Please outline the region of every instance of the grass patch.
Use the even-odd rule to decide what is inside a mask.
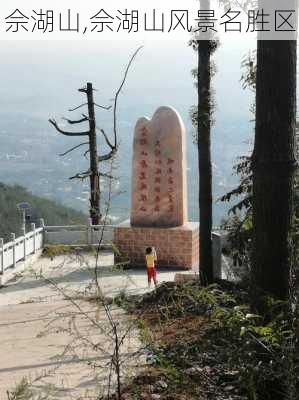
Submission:
[[[97,251],[97,250],[96,246],[86,246],[82,247],[78,246],[56,245],[49,245],[44,247],[42,254],[43,257],[45,257],[53,259],[57,256],[66,255],[87,253],[91,253],[92,255],[96,255]]]

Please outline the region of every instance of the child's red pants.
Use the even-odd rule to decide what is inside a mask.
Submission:
[[[151,281],[151,279],[154,279],[155,281],[156,277],[156,268],[154,267],[150,267],[152,268],[147,268],[147,270],[148,280]]]

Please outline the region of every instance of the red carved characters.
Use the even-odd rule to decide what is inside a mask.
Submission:
[[[141,137],[139,141],[139,145],[141,146],[141,158],[140,165],[141,171],[139,175],[139,184],[138,191],[140,192],[140,196],[138,198],[138,202],[141,203],[139,210],[142,212],[147,212],[148,194],[148,184],[146,183],[148,180],[147,169],[148,171],[148,153],[147,149],[148,143],[148,132],[146,127],[142,127],[140,131]]]
[[[154,152],[155,158],[155,165],[158,165],[155,169],[155,175],[154,179],[155,189],[154,187],[155,197],[154,212],[159,212],[161,211],[161,207],[160,205],[161,201],[161,197],[160,195],[161,191],[162,175],[162,170],[161,149],[161,144],[159,140],[158,139],[155,143],[155,148]]]
[[[143,213],[148,213],[153,212],[154,214],[159,213],[170,214],[174,213],[175,196],[175,192],[174,188],[175,182],[174,178],[175,174],[175,159],[172,158],[163,154],[166,149],[162,149],[161,140],[155,140],[151,144],[151,137],[146,126],[142,126],[139,131],[138,147],[139,159],[138,164],[139,168],[137,192],[138,209]]]
[[[176,161],[168,157],[167,162],[167,166],[168,166],[167,170],[168,180],[167,178],[168,188],[168,210],[167,208],[168,213],[173,213],[174,211],[174,186],[173,188],[174,182],[174,176],[173,178],[174,172],[173,165],[175,162]]]

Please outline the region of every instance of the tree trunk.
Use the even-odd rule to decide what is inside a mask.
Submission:
[[[198,131],[198,157],[199,179],[199,199],[200,221],[200,272],[203,284],[207,285],[213,282],[212,237],[211,239],[212,221],[212,175],[211,152],[211,142],[210,138],[211,126],[211,53],[209,40],[198,40],[198,119],[197,123]]]
[[[252,280],[255,286],[281,299],[286,299],[288,294],[291,262],[290,234],[292,225],[294,173],[296,165],[295,146],[296,98],[296,41],[263,41],[259,40],[257,50],[256,114],[256,120],[255,143],[253,155],[253,222],[254,226]]]
[[[100,212],[100,189],[99,182],[98,161],[97,148],[96,127],[94,105],[92,84],[87,82],[87,94],[88,104],[89,120],[90,132],[89,136],[90,164],[91,173],[90,178],[90,216],[93,225],[99,225],[101,217]]]

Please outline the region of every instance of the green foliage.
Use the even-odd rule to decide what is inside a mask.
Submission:
[[[219,201],[225,202],[229,202],[236,198],[238,199],[237,203],[233,205],[229,211],[230,216],[222,221],[222,228],[228,231],[228,239],[230,250],[230,257],[232,258],[234,267],[240,267],[238,271],[241,276],[241,272],[240,268],[242,268],[242,272],[249,272],[250,266],[250,258],[252,247],[252,234],[253,230],[252,221],[252,172],[251,157],[247,156],[243,156],[238,159],[238,163],[234,167],[234,171],[240,178],[240,182],[237,187],[220,198]]]
[[[44,386],[44,388],[41,393],[38,387],[34,385],[41,380],[44,376],[39,376],[31,382],[30,380],[24,377],[21,380],[12,390],[7,392],[7,400],[53,400],[57,399],[56,393],[57,389],[50,384]]]
[[[31,208],[30,213],[37,223],[41,217],[44,219],[46,224],[51,225],[79,224],[86,222],[86,216],[82,213],[49,200],[33,195],[25,189],[20,186],[10,186],[0,183],[0,237],[4,238],[6,242],[9,241],[11,232],[17,233],[15,234],[19,236],[21,234],[20,230],[22,221],[21,215],[16,206],[19,203],[24,201],[29,203]]]
[[[129,309],[131,303],[130,302],[124,290],[121,290],[114,298],[113,300],[114,304],[127,310]]]
[[[205,124],[209,124],[213,125],[215,121],[214,122],[213,116],[215,112],[216,106],[215,97],[211,88],[210,90],[207,108],[199,110],[197,105],[191,107],[189,113],[194,129],[193,135],[194,143],[197,144],[198,142],[198,134],[197,127],[199,118]],[[216,37],[212,40],[208,40],[208,45],[205,40],[205,48],[203,51],[209,53],[210,63],[210,77],[213,78],[217,72],[216,63],[212,60],[212,56],[216,51],[219,46],[219,41]],[[194,33],[194,37],[189,41],[189,46],[197,53],[199,58],[201,57],[201,51],[199,47],[201,43]],[[194,79],[194,84],[198,92],[199,88],[199,83],[198,78],[201,79],[198,75],[198,67],[191,69],[191,74]]]
[[[153,337],[150,330],[147,326],[142,319],[139,319],[137,323],[137,324],[139,331],[139,338],[141,341],[143,343],[148,347],[153,345]]]
[[[229,209],[229,217],[222,222],[222,228],[229,231],[228,239],[230,246],[230,255],[233,260],[233,266],[240,267],[248,273],[250,269],[250,260],[252,248],[252,235],[253,231],[252,220],[253,175],[252,166],[252,160],[251,156],[242,156],[238,158],[236,165],[233,168],[234,173],[239,176],[240,181],[237,187],[232,190],[221,197],[218,201],[229,202],[237,198],[237,202]],[[256,85],[256,50],[245,56],[242,61],[241,66],[243,71],[240,79],[243,89],[249,88],[250,90],[255,91]],[[250,111],[255,115],[255,103]],[[240,270],[234,272],[241,272]]]
[[[265,315],[259,315],[251,313],[248,305],[238,305],[232,308],[216,306],[212,313],[212,319],[216,325],[213,333],[215,340],[223,344],[223,361],[232,369],[236,369],[240,371],[239,385],[242,391],[246,391],[249,399],[269,398],[280,398],[291,389],[284,384],[289,378],[289,374],[296,375],[296,370],[290,367],[290,359],[295,358],[295,353],[290,351],[290,343],[294,343],[295,339],[295,332],[292,326],[287,312],[282,310],[284,305],[269,297],[265,301]]]
[[[238,201],[228,212],[235,215],[239,212],[244,212],[246,217],[251,214],[252,206],[252,168],[251,157],[247,156],[243,156],[238,158],[238,160],[236,164],[233,168],[234,173],[239,176],[240,182],[238,186],[231,191],[227,193],[218,200],[224,202],[229,202],[235,198],[242,197]]]
[[[283,398],[294,399],[299,386],[298,369],[298,355],[294,350],[296,343],[295,330],[291,320],[285,303],[276,300],[268,296],[264,298],[264,315],[252,313],[249,303],[249,294],[239,286],[224,283],[220,285],[212,285],[203,289],[193,282],[182,285],[164,285],[164,296],[162,290],[147,294],[137,301],[136,308],[139,312],[143,309],[151,315],[154,311],[159,314],[157,320],[159,324],[166,323],[168,327],[175,323],[176,318],[189,315],[202,316],[207,319],[203,333],[199,331],[197,340],[188,341],[188,331],[180,341],[167,343],[167,336],[157,341],[153,340],[151,331],[145,323],[139,322],[142,333],[143,341],[147,342],[157,366],[162,369],[169,378],[168,385],[174,388],[178,385],[185,386],[193,384],[183,372],[196,365],[199,369],[210,368],[211,374],[209,385],[215,379],[214,385],[218,386],[222,381],[225,386],[228,374],[233,372],[235,377],[233,384],[241,398],[270,400]],[[160,324],[157,329],[162,329]]]
[[[47,257],[52,259],[56,256],[62,255],[69,254],[73,251],[72,250],[70,246],[60,245],[50,245],[45,247],[44,248],[42,254],[43,257]]]
[[[256,86],[256,73],[257,69],[256,60],[256,51],[251,52],[251,50],[243,59],[241,65],[243,72],[240,79],[242,84],[243,89],[249,88],[251,90],[255,92]]]
[[[12,391],[7,393],[8,399],[9,400],[30,400],[32,397],[32,395],[27,379],[23,378],[16,386]]]
[[[251,215],[246,217],[238,215],[235,215],[223,221],[221,227],[228,231],[229,255],[233,261],[233,265],[238,276],[243,277],[244,273],[248,273],[250,269],[250,260],[252,245],[252,220]]]

